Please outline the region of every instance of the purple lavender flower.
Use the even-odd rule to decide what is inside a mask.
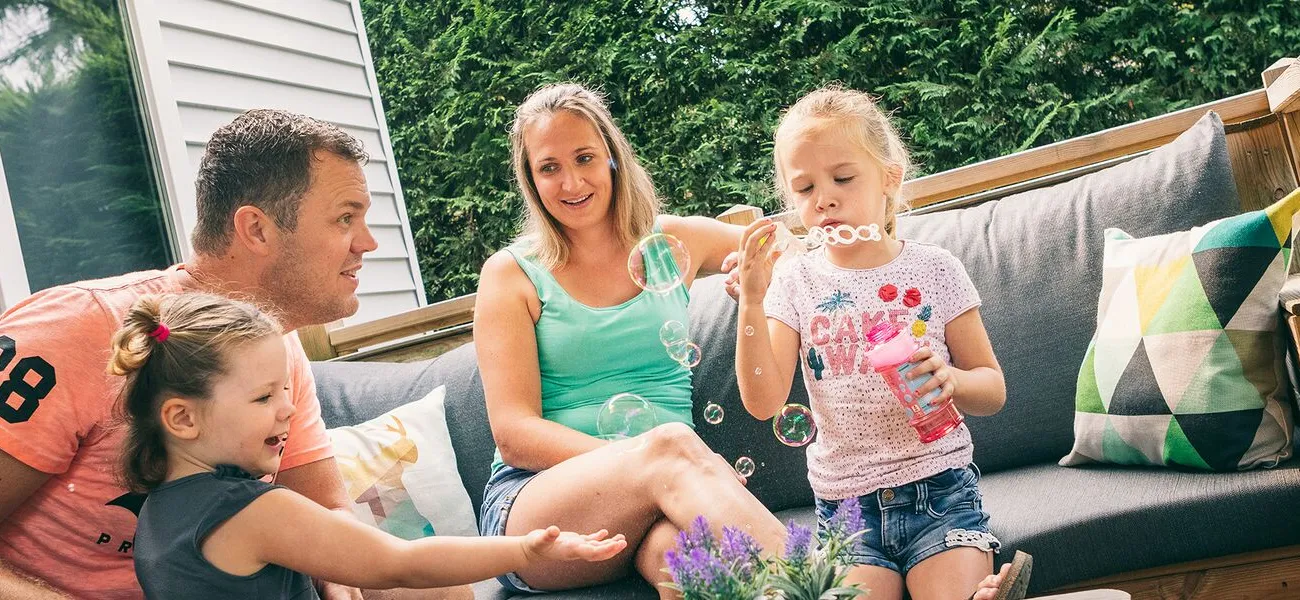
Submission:
[[[785,549],[785,559],[792,563],[802,563],[808,558],[812,544],[812,533],[811,529],[801,526],[792,520],[787,523],[787,537]]]
[[[865,523],[862,517],[860,503],[855,499],[850,499],[845,501],[841,501],[835,511],[830,521],[830,529],[843,539],[865,529]]]
[[[730,566],[732,573],[741,578],[747,578],[757,569],[760,561],[760,547],[753,538],[738,528],[730,527],[724,527],[720,553],[722,561]]]

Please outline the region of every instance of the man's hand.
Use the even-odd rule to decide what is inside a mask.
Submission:
[[[320,596],[321,600],[364,600],[360,589],[354,588],[319,580],[314,580],[318,592]]]

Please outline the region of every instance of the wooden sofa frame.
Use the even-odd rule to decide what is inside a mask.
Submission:
[[[1209,110],[1217,111],[1225,123],[1229,151],[1243,211],[1262,209],[1298,187],[1300,180],[1300,59],[1283,58],[1262,72],[1263,89],[1095,133],[909,181],[903,186],[916,214],[965,207],[1026,190],[1051,185],[1137,157],[1176,138]],[[1054,591],[1061,592],[1111,587],[1129,592],[1134,600],[1215,600],[1223,598],[1254,600],[1300,596],[1300,545],[1296,545],[1131,572],[1075,584]],[[298,331],[312,360],[346,360],[410,361],[431,358],[471,340],[474,298],[471,294],[365,323],[308,327]],[[737,205],[716,217],[734,224],[747,224],[762,216],[761,208]],[[1293,339],[1300,336],[1300,300],[1286,306]],[[774,214],[796,232],[803,230],[793,213]]]

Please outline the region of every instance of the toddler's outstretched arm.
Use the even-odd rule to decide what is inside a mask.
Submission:
[[[753,223],[744,231],[739,252],[739,310],[737,328],[736,367],[739,388],[745,408],[754,417],[765,420],[775,415],[785,403],[789,394],[795,367],[798,363],[799,333],[776,319],[767,319],[763,304],[771,278],[774,264],[781,251],[772,249],[777,225],[765,217]]]
[[[264,494],[217,529],[203,542],[204,557],[225,570],[254,572],[266,564],[275,564],[321,579],[366,589],[446,587],[480,581],[518,570],[536,559],[606,561],[627,547],[622,534],[611,537],[603,530],[585,536],[551,527],[521,536],[468,537],[435,536],[409,542],[324,508],[291,490],[277,489]]]

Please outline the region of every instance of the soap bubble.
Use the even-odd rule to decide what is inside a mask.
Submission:
[[[753,327],[748,325],[744,327],[744,334],[747,336],[753,336],[755,331]]]
[[[675,351],[676,346],[669,351],[671,356],[686,368],[693,368],[700,363],[702,354],[701,348],[696,344],[692,342],[686,342],[681,344],[679,349]]]
[[[688,331],[686,326],[679,321],[673,320],[668,320],[661,328],[659,334],[661,342],[665,346],[669,347],[687,340]]]
[[[711,402],[704,407],[703,416],[705,421],[710,424],[716,425],[722,422],[724,418],[725,411],[720,405]]]
[[[742,456],[736,460],[734,467],[735,471],[740,475],[747,478],[753,475],[755,468],[755,463],[750,457]]]
[[[597,415],[597,432],[604,439],[617,439],[634,437],[648,431],[657,425],[657,419],[652,405],[645,399],[635,394],[621,393],[613,396],[603,404]]]
[[[690,257],[685,245],[677,238],[669,234],[655,233],[643,238],[631,252],[628,259],[628,271],[634,282],[642,289],[656,293],[665,294],[684,282],[690,270]]]
[[[804,405],[791,403],[783,406],[773,421],[773,431],[778,440],[785,445],[793,447],[803,446],[811,442],[816,432],[816,426],[810,410]]]

